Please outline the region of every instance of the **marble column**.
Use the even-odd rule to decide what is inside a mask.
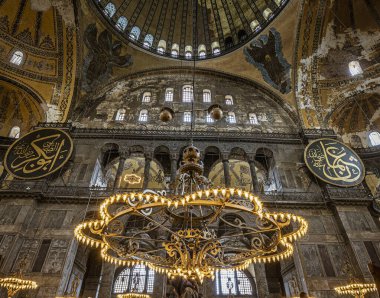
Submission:
[[[222,159],[224,172],[225,184],[226,187],[230,187],[231,185],[231,178],[229,169],[229,165],[228,154],[222,153]]]
[[[101,275],[99,281],[97,292],[95,298],[111,298],[112,293],[112,289],[114,277],[116,266],[107,262],[103,261],[102,266]]]
[[[266,274],[265,265],[261,263],[257,263],[259,264],[254,264],[254,268],[256,280],[257,292],[259,298],[265,298],[269,297],[268,282],[267,284]]]
[[[171,161],[171,183],[174,183],[176,178],[177,166],[178,158],[178,154],[172,154],[170,155]]]
[[[144,190],[148,188],[147,187],[149,182],[149,176],[151,164],[152,159],[152,155],[150,154],[146,154],[145,156],[145,160],[144,173],[143,188]]]
[[[257,193],[258,191],[259,193],[259,185],[257,176],[255,163],[254,159],[254,155],[250,155],[248,161],[248,163],[250,168],[251,180],[252,178],[253,191]]]
[[[121,178],[124,169],[124,165],[126,160],[128,156],[128,153],[126,152],[121,152],[120,154],[118,167],[115,178],[114,183],[114,188],[119,188],[122,177]]]

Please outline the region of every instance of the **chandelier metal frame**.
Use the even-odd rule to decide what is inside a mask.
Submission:
[[[364,298],[365,294],[370,293],[368,292],[373,292],[377,291],[376,284],[368,283],[360,283],[354,282],[352,283],[347,285],[336,287],[334,289],[338,294],[343,295],[351,295],[358,298]]]
[[[8,297],[12,297],[18,293],[19,291],[26,290],[36,289],[38,287],[37,283],[33,281],[15,277],[10,277],[6,278],[1,278],[0,281],[0,287],[3,287],[7,289]]]

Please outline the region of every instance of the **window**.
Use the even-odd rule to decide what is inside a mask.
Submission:
[[[271,9],[268,8],[264,10],[263,15],[266,20],[270,19],[272,17],[272,13]]]
[[[103,11],[105,15],[109,17],[110,18],[115,14],[116,10],[116,8],[114,4],[110,2],[106,5],[106,6]]]
[[[115,119],[117,121],[123,121],[125,119],[126,111],[125,109],[119,109],[117,112]]]
[[[138,40],[140,33],[140,28],[136,26],[134,26],[131,31],[129,35],[130,38],[134,40]]]
[[[226,105],[233,105],[233,99],[231,95],[227,95],[226,97],[225,95],[225,101]]]
[[[175,43],[172,45],[171,55],[174,57],[178,57],[179,51],[179,45]]]
[[[220,46],[219,42],[213,42],[211,45],[213,55],[219,55],[220,53]]]
[[[149,48],[151,47],[153,43],[153,39],[154,39],[152,35],[151,34],[147,34],[144,39],[144,41],[143,45],[145,48]]]
[[[15,126],[10,130],[9,137],[10,138],[19,138],[20,136],[20,127],[16,126]]]
[[[372,146],[376,146],[380,145],[380,133],[378,132],[371,132],[369,135],[370,145]]]
[[[142,102],[145,103],[149,103],[151,100],[151,92],[145,92],[143,93]]]
[[[206,57],[206,49],[205,45],[201,44],[200,46],[199,44],[198,51],[198,55],[200,59],[202,59]]]
[[[207,113],[206,118],[206,123],[213,123],[214,121],[214,120],[209,113],[208,115]]]
[[[128,21],[126,17],[122,16],[121,18],[120,16],[116,24],[117,29],[121,30],[119,31],[124,31],[126,28],[128,24]]]
[[[144,109],[145,110],[141,110],[139,116],[139,121],[142,122],[147,122],[148,118],[148,111]]]
[[[166,50],[166,41],[164,40],[160,40],[158,44],[157,52],[161,54],[164,54]]]
[[[145,293],[153,293],[154,280],[155,274],[153,270],[149,269],[143,265],[137,265],[132,268],[126,268],[120,272],[115,281],[113,288],[113,293],[118,294],[130,292]]]
[[[349,70],[351,74],[351,76],[353,76],[358,75],[363,73],[362,69],[360,65],[359,61],[351,61],[349,64]]]
[[[216,295],[238,295],[236,296],[246,295],[252,297],[253,293],[252,289],[252,285],[249,277],[245,273],[241,271],[227,270],[221,270],[216,272]]]
[[[191,123],[192,118],[191,116],[191,112],[184,112],[184,116],[183,121],[186,123]]]
[[[187,59],[191,59],[192,57],[192,53],[193,51],[192,46],[189,45],[185,47],[185,58]]]
[[[255,125],[259,124],[258,121],[257,117],[255,113],[250,113],[249,116],[249,120],[250,124]]]
[[[211,102],[211,91],[209,90],[203,90],[203,102],[207,103]]]
[[[192,102],[193,100],[193,87],[189,85],[184,85],[186,86],[183,86],[182,98],[183,102]]]
[[[17,65],[21,65],[21,64],[23,61],[24,56],[23,52],[17,50],[17,51],[14,52],[10,60],[10,63]]]
[[[260,29],[260,26],[258,21],[256,20],[255,20],[251,22],[250,25],[251,30],[254,32]]]
[[[165,92],[165,101],[170,102],[174,101],[173,100],[174,90],[173,88],[167,88]]]
[[[236,124],[236,120],[234,112],[228,112],[228,114],[227,118],[228,122],[232,124]]]

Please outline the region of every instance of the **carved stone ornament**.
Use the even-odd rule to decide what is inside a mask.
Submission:
[[[49,175],[61,169],[68,161],[71,156],[73,148],[73,143],[71,138],[67,133],[62,130],[49,128],[45,128],[32,131],[16,141],[9,147],[4,160],[5,169],[13,176],[20,179],[38,179]]]
[[[350,148],[338,141],[331,139],[319,139],[310,143],[306,148],[304,154],[305,163],[311,172],[320,179],[325,182],[334,185],[342,187],[349,187],[357,185],[363,181],[365,174],[365,168],[359,156]]]

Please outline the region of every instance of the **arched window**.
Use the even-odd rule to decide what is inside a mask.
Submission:
[[[115,14],[116,10],[116,9],[115,5],[111,2],[109,2],[105,7],[103,11],[105,15],[109,17],[110,18]]]
[[[204,90],[203,91],[203,102],[207,103],[211,102],[211,91],[207,89],[206,89]]]
[[[16,51],[12,54],[11,60],[10,58],[10,63],[17,65],[21,65],[22,61],[23,63],[24,56],[23,52],[22,52],[18,50]]]
[[[259,124],[258,121],[257,117],[255,113],[249,113],[249,120],[250,124],[255,125]]]
[[[226,105],[233,105],[233,99],[231,95],[226,95],[225,97],[225,101]]]
[[[139,27],[135,26],[134,26],[131,31],[129,35],[130,38],[134,40],[138,40],[139,36],[140,36],[140,32],[141,32]]]
[[[120,272],[115,281],[113,288],[113,294],[119,294],[131,292],[144,293],[153,293],[154,285],[154,280],[155,274],[153,270],[149,269],[143,265],[137,265],[132,268],[126,268]]]
[[[167,88],[165,91],[165,101],[170,102],[174,101],[173,100],[174,93],[174,89],[172,88]]]
[[[206,123],[213,123],[214,121],[214,120],[209,113],[206,115]]]
[[[175,43],[172,45],[171,54],[173,57],[178,57],[179,53],[179,45]]]
[[[253,292],[252,285],[249,277],[245,273],[241,271],[229,270],[221,270],[216,272],[216,283],[215,281],[216,289],[216,295],[234,295],[241,296],[246,295],[252,298]]]
[[[243,41],[247,38],[247,34],[245,30],[242,29],[238,31],[238,37],[239,41]]]
[[[154,39],[152,35],[151,34],[147,34],[144,39],[144,41],[143,45],[145,48],[149,48],[151,47],[153,43],[153,39]]]
[[[359,61],[350,61],[348,67],[349,65],[349,70],[352,76],[358,75],[363,73],[362,69],[360,65]]]
[[[185,58],[187,59],[191,59],[193,54],[192,55],[193,51],[192,46],[189,45],[185,47]]]
[[[202,45],[199,45],[198,50],[198,55],[200,59],[202,59],[206,57],[206,48],[204,44],[200,44]]]
[[[148,118],[148,111],[144,109],[145,110],[141,110],[139,116],[139,121],[142,122],[147,122]]]
[[[376,146],[380,145],[380,133],[376,131],[369,133],[369,135],[370,145],[372,146]]]
[[[126,28],[128,24],[128,21],[126,17],[122,16],[117,20],[116,26],[118,30],[119,29],[120,31],[124,31]]]
[[[219,55],[220,53],[220,46],[219,42],[216,41],[211,44],[212,52],[213,55]]]
[[[191,112],[184,112],[184,115],[183,122],[187,123],[191,123],[192,118],[191,116]]]
[[[228,116],[227,119],[230,124],[236,124],[236,122],[235,113],[233,112],[228,112]]]
[[[122,108],[123,109],[119,109],[116,114],[115,120],[118,121],[123,121],[125,119],[126,111],[126,110]]]
[[[158,44],[157,51],[158,53],[163,54],[165,53],[166,49],[166,41],[164,40],[160,40]]]
[[[183,85],[182,100],[184,102],[192,102],[193,100],[193,87],[190,85],[185,85],[184,87]]]
[[[254,32],[260,29],[260,25],[258,21],[256,20],[255,20],[251,22],[250,25],[251,30]]]
[[[142,102],[145,103],[149,103],[151,100],[151,92],[145,92],[143,93]]]
[[[283,0],[275,0],[275,3],[278,4],[276,5],[280,7],[283,3]]]
[[[270,19],[272,16],[272,10],[269,8],[268,8],[264,10],[263,15],[266,20]]]
[[[20,136],[20,127],[16,126],[12,127],[12,128],[9,133],[9,138],[19,138]]]
[[[234,43],[232,36],[229,36],[225,38],[225,48],[229,48],[233,47]]]

